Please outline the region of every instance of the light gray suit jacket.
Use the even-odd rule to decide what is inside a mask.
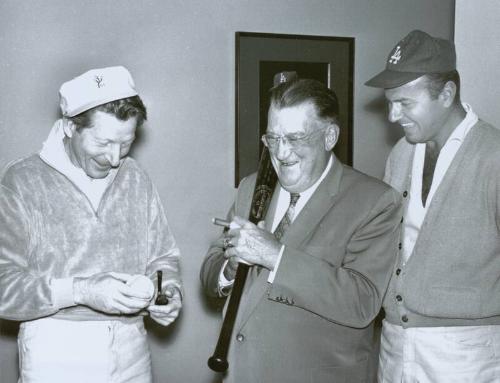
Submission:
[[[385,184],[345,166],[335,159],[332,168],[281,240],[285,250],[273,284],[267,283],[268,271],[255,272],[255,267],[251,268],[241,303],[229,351],[229,370],[225,380],[232,383],[305,382],[369,382],[373,380],[373,372],[369,365],[373,351],[373,320],[379,311],[395,260],[401,215],[400,196]],[[223,260],[222,242],[219,238],[210,248],[201,270],[202,283],[209,295],[216,295],[219,274]],[[230,215],[248,216],[255,180],[255,174],[242,181]]]

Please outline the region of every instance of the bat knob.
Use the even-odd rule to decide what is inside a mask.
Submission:
[[[208,359],[208,365],[210,369],[216,372],[223,372],[227,371],[228,367],[228,361],[219,357],[213,356]]]
[[[167,305],[169,301],[167,295],[165,294],[158,294],[158,295],[155,301],[155,305]]]

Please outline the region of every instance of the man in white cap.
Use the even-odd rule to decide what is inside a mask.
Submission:
[[[500,131],[479,119],[470,106],[460,101],[460,83],[453,43],[417,30],[407,35],[390,52],[385,70],[365,84],[384,89],[389,108],[388,119],[402,126],[405,136],[394,147],[387,161],[385,181],[402,193],[405,206],[399,257],[384,302],[386,316],[383,322],[378,376],[379,382],[500,382],[500,149]]]
[[[0,186],[0,317],[22,322],[18,338],[21,382],[151,382],[151,361],[142,316],[149,315],[160,324],[167,325],[175,320],[181,307],[181,283],[179,273],[179,251],[168,225],[158,193],[146,173],[127,155],[134,140],[136,130],[146,118],[146,109],[139,96],[129,72],[123,67],[109,67],[89,71],[63,84],[60,90],[62,117],[54,125],[40,153],[14,162],[6,168]],[[165,293],[169,299],[168,305],[157,305],[154,298]],[[155,287],[157,271],[162,271],[163,283],[159,291]]]

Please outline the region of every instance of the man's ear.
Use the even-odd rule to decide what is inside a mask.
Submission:
[[[337,124],[333,123],[330,123],[326,129],[325,136],[325,150],[327,151],[331,151],[335,146],[338,140],[339,136],[339,128]]]
[[[439,95],[439,98],[442,102],[444,107],[448,108],[452,105],[453,105],[456,95],[457,91],[457,87],[456,84],[452,81],[448,81],[444,86],[442,90]]]
[[[66,137],[71,138],[76,130],[76,126],[72,121],[68,119],[64,119],[63,122],[63,130]]]

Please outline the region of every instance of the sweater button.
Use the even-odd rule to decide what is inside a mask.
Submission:
[[[409,193],[405,190],[403,193],[403,197],[406,198],[408,194]]]
[[[398,246],[398,247],[401,251],[402,247],[402,243],[399,243]]]
[[[397,301],[400,302],[403,300],[401,296],[402,295],[397,295],[396,298]]]
[[[401,270],[399,267],[396,271],[396,275],[398,275],[399,276],[401,272]]]
[[[236,340],[239,342],[243,342],[245,339],[245,338],[243,334],[239,334],[236,336]]]
[[[401,318],[404,323],[408,322],[408,317],[405,315],[403,315],[402,318]]]

